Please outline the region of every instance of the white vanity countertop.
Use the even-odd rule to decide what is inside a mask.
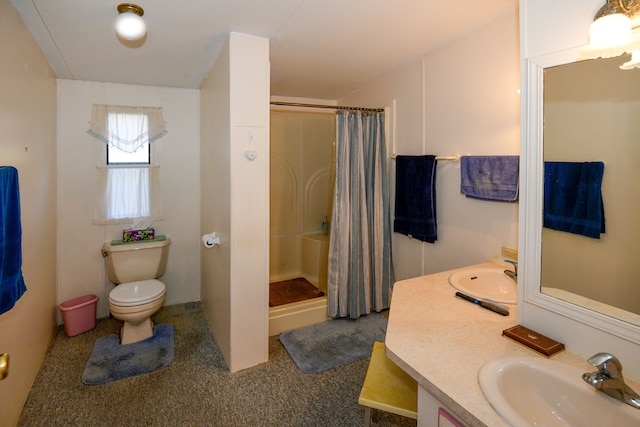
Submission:
[[[412,376],[420,385],[454,412],[456,416],[468,426],[503,426],[507,425],[486,400],[477,381],[478,370],[488,361],[499,357],[519,355],[545,357],[501,335],[503,330],[517,324],[516,305],[510,305],[510,316],[503,316],[456,297],[455,290],[448,282],[449,275],[456,270],[452,270],[397,282],[394,286],[385,342],[388,356],[398,365]],[[594,370],[583,357],[565,349],[550,359],[581,367],[585,372]],[[489,262],[472,267],[493,266],[497,264]]]

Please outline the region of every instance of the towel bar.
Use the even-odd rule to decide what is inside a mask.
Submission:
[[[459,155],[453,155],[451,156],[436,156],[436,160],[456,161],[459,161],[460,157]],[[392,160],[395,160],[397,156],[397,154],[392,154],[391,157]]]

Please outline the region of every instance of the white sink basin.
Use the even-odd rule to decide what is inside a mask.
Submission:
[[[498,266],[494,267],[476,267],[460,270],[452,273],[449,277],[449,282],[454,288],[463,293],[474,297],[478,299],[487,299],[495,302],[509,304],[516,304],[517,300],[517,286],[514,280],[508,277],[504,272],[507,267]]]
[[[597,390],[582,380],[581,376],[585,371],[576,367],[540,357],[515,356],[495,359],[484,365],[479,372],[478,380],[483,393],[492,406],[503,419],[513,426],[614,426],[618,427],[629,426],[640,426],[640,411]]]

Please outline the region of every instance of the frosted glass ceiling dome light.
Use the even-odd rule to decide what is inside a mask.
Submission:
[[[115,30],[118,36],[126,40],[134,41],[143,38],[145,35],[147,30],[146,25],[142,17],[144,15],[144,11],[140,6],[130,3],[123,3],[116,6],[119,14],[115,22]]]

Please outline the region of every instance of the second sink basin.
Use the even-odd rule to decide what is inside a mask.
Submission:
[[[449,282],[454,288],[463,293],[474,297],[478,299],[487,299],[495,302],[509,304],[516,304],[517,300],[517,287],[515,281],[507,276],[504,271],[507,267],[497,266],[495,267],[473,267],[456,271],[449,276]]]
[[[583,370],[573,366],[539,357],[525,356],[515,356],[495,359],[485,364],[479,371],[478,381],[484,395],[498,414],[512,426],[546,426],[550,427],[583,426],[602,426],[631,427],[640,425],[640,411],[597,390],[582,380]]]

